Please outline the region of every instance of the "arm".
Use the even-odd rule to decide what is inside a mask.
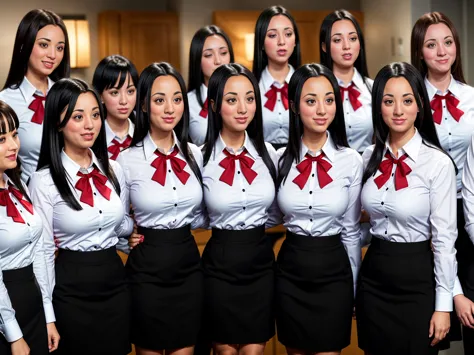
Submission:
[[[197,229],[201,228],[205,229],[208,228],[209,223],[209,219],[207,214],[206,207],[204,201],[204,197],[203,197],[200,205],[195,209],[194,213],[194,217],[191,223],[191,229]],[[189,147],[201,173],[202,175],[203,169],[203,158],[201,150],[195,145],[189,142]]]
[[[18,340],[22,338],[23,334],[17,321],[15,317],[15,312],[12,306],[7,289],[3,281],[3,273],[0,267],[0,331],[5,337],[6,341],[10,343]]]
[[[280,210],[277,201],[277,188],[276,188],[274,200],[268,210],[268,218],[265,224],[265,228],[270,228],[279,225],[283,222],[283,215]],[[284,150],[282,148],[280,154],[274,148],[270,143],[265,143],[267,150],[272,161],[274,165],[278,177],[278,161],[282,154]],[[273,183],[271,180],[269,183]]]
[[[472,242],[474,243],[474,134],[471,138],[471,143],[468,149],[467,153],[464,167],[462,175],[462,193],[463,207],[465,219],[465,228]]]

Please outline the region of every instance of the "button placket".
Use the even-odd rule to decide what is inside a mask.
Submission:
[[[236,168],[237,172],[238,172],[234,178],[235,179],[237,180],[239,191],[240,189],[241,199],[241,204],[242,208],[240,213],[241,219],[238,223],[239,225],[244,226],[245,224],[247,213],[247,204],[248,200],[247,198],[248,190],[251,186],[246,186],[246,182],[245,178],[241,172],[241,168],[240,161],[236,159]]]

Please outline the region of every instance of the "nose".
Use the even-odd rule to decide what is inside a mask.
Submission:
[[[221,56],[218,52],[214,57],[214,64],[217,66],[221,65],[222,61]]]
[[[343,49],[350,49],[350,43],[348,39],[343,39],[342,41],[343,47]]]
[[[283,33],[279,33],[281,34],[278,34],[278,44],[279,46],[283,46],[286,44],[285,35]]]
[[[245,114],[247,111],[247,106],[245,100],[239,100],[238,103],[237,110],[239,114]]]
[[[326,110],[324,102],[324,99],[320,99],[317,101],[316,108],[316,114],[319,116],[325,116],[326,114]]]
[[[446,52],[444,43],[438,43],[437,46],[437,55],[439,56],[443,56],[447,53]]]
[[[126,93],[122,92],[120,92],[119,97],[119,104],[124,105],[128,104],[127,103],[127,97]]]
[[[94,128],[94,124],[93,119],[91,115],[84,115],[84,128],[87,130],[92,130]]]
[[[55,46],[50,45],[48,49],[49,49],[47,55],[50,59],[55,59],[56,57],[56,50]]]
[[[174,111],[173,101],[171,98],[170,100],[166,100],[164,108],[164,112],[167,114],[171,114],[175,112]]]
[[[403,111],[402,102],[400,101],[395,101],[394,106],[394,116],[395,116],[399,117],[403,115]]]
[[[9,136],[11,137],[8,140],[8,150],[17,152],[16,151],[19,149],[19,142],[18,137],[16,140],[13,136]]]

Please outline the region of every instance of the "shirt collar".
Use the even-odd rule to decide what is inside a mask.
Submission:
[[[447,93],[442,92],[439,90],[425,77],[425,85],[427,89],[427,90],[430,102],[436,94],[443,96]],[[456,81],[452,75],[451,74],[451,79],[450,83],[448,87],[448,91],[452,93],[456,98],[460,97],[461,92],[460,84]]]
[[[63,149],[61,153],[61,160],[64,168],[66,172],[69,177],[70,181],[74,182],[78,180],[77,173],[83,168],[78,164],[67,155]],[[90,172],[93,166],[97,167],[101,173],[105,175],[100,163],[94,153],[90,148],[89,151],[92,157],[90,166],[86,169]]]
[[[104,120],[105,124],[106,135],[107,145],[108,145],[114,140],[112,139],[119,138],[120,140],[120,137],[117,137],[115,133],[111,128],[106,119],[105,121]],[[127,135],[133,138],[134,130],[134,125],[130,119],[128,119],[129,124],[128,131]]]
[[[215,145],[215,150],[216,154],[219,154],[225,149],[230,153],[233,155],[239,154],[245,149],[246,149],[249,155],[255,160],[257,159],[258,155],[258,153],[253,144],[246,131],[245,132],[245,137],[243,146],[237,150],[237,152],[234,151],[233,148],[227,147],[227,146],[223,139],[220,133]]]
[[[301,162],[304,158],[307,153],[308,154],[315,157],[322,153],[324,153],[330,162],[334,162],[334,159],[337,148],[330,135],[329,131],[326,131],[327,136],[327,140],[326,141],[321,149],[321,150],[315,152],[310,150],[301,140],[300,156],[300,160]]]
[[[354,73],[351,82],[349,85],[345,85],[344,83],[341,79],[337,78],[338,84],[341,87],[347,87],[352,83],[360,90],[362,90],[363,86],[365,85],[364,82],[363,78],[356,68],[354,66]]]
[[[180,151],[181,151],[181,146],[179,141],[174,131],[175,130],[172,131],[173,137],[173,143],[169,151],[167,152],[166,152],[162,149],[156,146],[156,145],[151,136],[151,134],[149,131],[148,133],[144,139],[143,142],[144,151],[145,155],[145,159],[147,160],[151,157],[152,157],[156,150],[157,150],[163,154],[167,155],[173,152],[175,146],[177,146]]]
[[[206,102],[207,97],[208,89],[204,83],[202,83],[200,89],[201,97],[204,103],[205,100]]]
[[[264,93],[268,91],[272,85],[274,85],[278,88],[282,88],[280,87],[284,86],[273,78],[269,71],[268,66],[266,66],[262,73],[261,78],[263,85],[264,89]],[[295,71],[293,67],[289,64],[289,69],[290,69],[284,81],[288,84],[289,83],[294,72]]]
[[[29,102],[31,98],[32,98],[34,94],[41,96],[44,96],[43,92],[42,92],[34,87],[25,76],[20,85],[19,88],[26,102]],[[48,93],[54,83],[48,76]]]
[[[406,153],[409,157],[411,159],[416,163],[417,158],[422,144],[422,138],[417,129],[415,127],[415,135],[399,150],[398,154],[398,158],[399,158],[404,154]],[[389,144],[389,139],[387,136],[387,139],[385,143],[385,151],[389,151],[393,158],[395,158],[395,157]]]

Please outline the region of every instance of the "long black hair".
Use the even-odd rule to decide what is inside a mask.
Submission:
[[[387,83],[391,78],[405,78],[410,85],[413,91],[416,103],[419,109],[414,124],[422,138],[423,144],[439,150],[446,154],[442,148],[438,138],[431,111],[430,102],[423,78],[417,69],[410,64],[403,62],[396,62],[387,65],[380,70],[375,79],[373,87],[372,98],[372,113],[375,141],[375,147],[363,175],[363,184],[377,171],[384,155],[385,143],[389,134],[389,128],[382,118],[381,107],[382,107],[384,90]],[[456,165],[453,163],[457,174]]]
[[[37,170],[44,168],[49,168],[54,183],[63,199],[69,207],[75,210],[82,210],[82,207],[75,197],[70,187],[71,182],[65,171],[61,158],[61,153],[64,146],[64,138],[62,130],[67,124],[72,115],[78,99],[81,94],[92,93],[97,101],[100,113],[102,125],[98,136],[91,148],[101,165],[102,170],[111,182],[116,192],[120,195],[120,187],[114,172],[109,163],[107,148],[103,109],[98,95],[84,80],[64,78],[54,84],[48,94],[45,106],[45,115],[41,147]],[[61,122],[61,115],[65,113],[64,119]]]
[[[264,142],[261,97],[258,82],[252,73],[246,68],[239,64],[227,64],[221,66],[215,70],[210,79],[208,90],[208,96],[209,102],[213,102],[212,108],[209,112],[207,135],[207,141],[204,147],[204,166],[208,163],[215,145],[223,126],[223,120],[220,113],[223,99],[225,85],[230,77],[237,76],[244,76],[251,82],[255,94],[256,106],[255,116],[246,129],[249,138],[255,147],[259,155],[263,160],[269,171],[274,181],[276,181],[276,170],[267,150]]]
[[[263,71],[268,64],[268,57],[264,49],[264,44],[269,24],[273,17],[279,15],[284,15],[291,21],[295,36],[295,47],[292,54],[289,59],[289,64],[296,70],[301,64],[301,55],[299,34],[296,22],[290,13],[282,6],[271,6],[263,11],[260,15],[256,23],[255,30],[254,48],[253,69],[253,73],[257,80],[257,82],[260,81],[261,75]]]
[[[302,90],[305,83],[308,79],[315,77],[325,77],[331,84],[333,88],[335,97],[336,111],[334,119],[328,127],[331,138],[335,144],[337,149],[341,149],[344,147],[349,147],[345,127],[344,114],[342,100],[337,80],[331,70],[321,64],[311,63],[302,66],[296,70],[291,79],[288,88],[289,99],[291,103],[290,117],[289,136],[287,147],[279,161],[280,171],[278,178],[277,186],[280,186],[286,179],[294,161],[298,164],[300,159],[301,139],[304,132],[304,125],[299,114],[300,110],[300,102]]]
[[[164,62],[154,63],[145,68],[140,75],[137,91],[136,112],[136,123],[131,146],[143,146],[143,141],[150,130],[150,118],[148,114],[151,110],[151,92],[154,81],[161,76],[171,76],[176,79],[179,84],[183,99],[184,109],[182,118],[175,127],[174,131],[179,140],[183,156],[200,183],[202,183],[202,175],[191,150],[188,145],[190,142],[188,134],[189,126],[189,107],[185,83],[182,77],[176,69],[168,63]]]
[[[129,73],[132,80],[133,85],[137,86],[139,77],[137,70],[133,63],[126,58],[120,55],[112,55],[102,59],[97,66],[94,73],[92,83],[95,90],[96,90],[100,96],[104,91],[114,87],[118,79],[119,81],[118,86],[115,88],[120,89],[124,85]],[[107,116],[107,111],[105,105],[103,107],[105,116]],[[132,111],[131,118],[132,122],[134,122],[134,115]]]
[[[40,9],[35,9],[27,13],[21,21],[17,30],[13,51],[12,59],[8,75],[5,83],[3,89],[10,88],[17,89],[23,80],[27,72],[30,56],[36,40],[37,34],[44,26],[51,25],[60,27],[65,37],[65,42],[64,53],[62,61],[49,77],[54,81],[56,81],[62,78],[69,77],[70,69],[69,41],[66,27],[62,19],[52,11]]]
[[[202,54],[205,42],[208,37],[215,35],[222,37],[226,41],[230,56],[230,63],[234,63],[234,54],[232,44],[227,34],[220,28],[214,25],[206,26],[200,29],[195,33],[191,42],[189,56],[189,67],[188,88],[188,92],[195,90],[197,99],[200,106],[203,107],[204,101],[201,95],[200,87],[204,80],[204,75],[201,68]]]
[[[18,129],[19,125],[19,121],[17,116],[15,112],[9,105],[2,101],[0,101],[0,135],[3,135]],[[9,178],[15,186],[29,202],[31,202],[30,198],[27,192],[22,183],[21,178],[21,173],[20,162],[17,156],[17,166],[12,169],[8,169],[4,172]],[[8,124],[8,130],[6,129]]]
[[[348,11],[341,9],[333,12],[326,16],[322,23],[320,30],[320,38],[319,42],[320,48],[320,63],[333,70],[333,61],[331,55],[331,33],[333,25],[336,21],[345,20],[351,21],[356,30],[360,46],[359,54],[354,64],[354,66],[360,74],[370,92],[372,89],[366,80],[369,76],[367,65],[364,38],[362,30],[359,24],[353,15]],[[323,51],[323,43],[325,47]]]

